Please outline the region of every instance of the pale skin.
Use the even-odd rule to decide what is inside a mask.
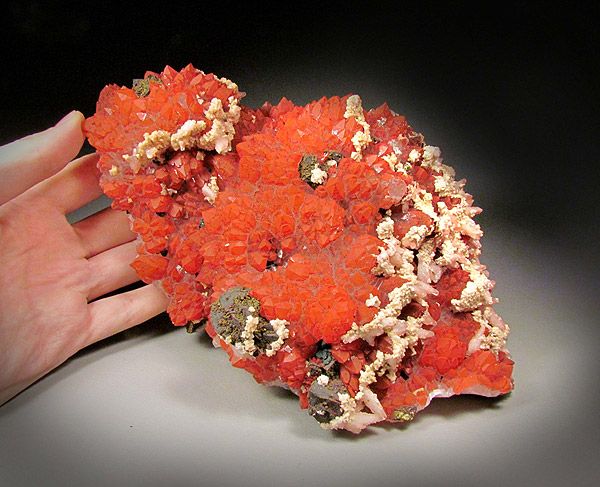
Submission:
[[[0,406],[65,361],[84,347],[143,322],[165,310],[167,303],[166,297],[156,286],[146,285],[130,291],[103,296],[139,280],[129,264],[136,255],[135,235],[130,231],[127,215],[109,208],[74,224],[67,222],[66,215],[101,195],[96,167],[97,155],[91,154],[75,159],[84,141],[82,130],[83,114],[72,111],[52,128],[0,147]]]

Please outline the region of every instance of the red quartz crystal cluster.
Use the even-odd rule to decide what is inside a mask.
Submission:
[[[96,114],[85,121],[87,139],[100,153],[101,186],[116,209],[128,212],[139,239],[138,256],[132,264],[144,282],[157,282],[171,300],[167,310],[175,325],[205,324],[208,333],[228,354],[233,365],[250,371],[258,382],[290,388],[323,427],[357,431],[378,421],[408,421],[434,398],[466,393],[495,396],[512,390],[512,363],[505,346],[509,328],[493,310],[492,283],[479,259],[481,230],[472,218],[479,212],[450,167],[442,163],[439,149],[427,145],[405,120],[385,105],[366,111],[357,95],[322,99],[300,107],[286,99],[254,109],[239,104],[243,94],[233,82],[199,71],[190,65],[178,72],[168,67],[161,73],[148,73],[131,88],[108,85],[100,95]]]

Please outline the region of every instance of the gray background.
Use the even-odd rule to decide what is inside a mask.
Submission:
[[[0,143],[49,126],[74,107],[90,115],[101,87],[107,83],[128,84],[147,69],[161,70],[167,63],[178,69],[188,63],[237,81],[251,107],[286,96],[300,104],[325,95],[359,93],[368,108],[386,101],[441,151],[485,212],[478,218],[485,232],[483,259],[497,283],[498,310],[512,328],[509,344],[515,360],[515,391],[502,401],[468,397],[437,400],[408,426],[376,427],[360,436],[322,431],[286,392],[259,386],[246,372],[233,368],[205,337],[171,328],[165,315],[85,350],[0,409],[0,485],[264,485],[404,485],[596,485],[599,479],[598,362],[598,178],[597,55],[597,7],[581,5],[563,11],[506,3],[489,12],[453,4],[446,8],[382,3],[372,6],[261,10],[251,3],[170,7],[158,13],[146,7],[107,4],[88,9],[31,2],[9,2],[2,40],[5,71],[2,82]]]

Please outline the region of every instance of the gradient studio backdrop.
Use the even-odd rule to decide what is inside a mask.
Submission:
[[[467,177],[467,189],[485,212],[477,219],[486,233],[482,262],[486,263],[485,241],[498,237],[523,259],[530,257],[536,278],[560,290],[564,306],[573,307],[573,321],[565,324],[594,344],[600,335],[597,328],[598,258],[598,101],[598,6],[579,5],[562,10],[503,3],[490,12],[458,5],[427,7],[413,1],[405,6],[363,2],[360,9],[330,6],[262,9],[250,3],[221,2],[189,7],[163,4],[158,10],[138,2],[106,6],[103,2],[86,9],[75,3],[12,1],[3,10],[4,25],[0,31],[3,73],[0,79],[2,90],[0,144],[52,125],[73,108],[91,116],[100,89],[107,83],[128,84],[147,70],[159,71],[167,64],[178,69],[191,62],[200,69],[233,79],[248,94],[244,102],[253,107],[285,96],[300,104],[325,96],[359,93],[368,109],[387,101],[392,109],[405,115],[416,130],[424,133],[427,143],[441,147],[446,162],[455,167],[458,178]],[[496,293],[500,298],[512,283],[499,281]],[[586,431],[597,432],[597,419],[592,419]],[[586,444],[598,447],[598,437],[589,437]],[[579,469],[580,479],[587,479],[586,466]],[[588,399],[597,394],[595,382]],[[536,260],[537,253],[545,255],[543,262]]]

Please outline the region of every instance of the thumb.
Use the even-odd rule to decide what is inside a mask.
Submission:
[[[25,191],[37,183],[56,173],[78,154],[85,139],[81,128],[84,117],[79,111],[72,111],[54,126],[42,132],[27,136],[4,146],[0,147],[0,205]]]

